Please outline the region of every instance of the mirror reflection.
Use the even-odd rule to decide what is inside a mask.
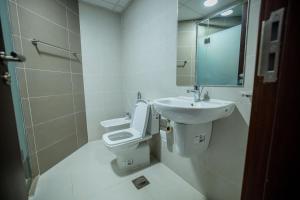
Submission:
[[[206,2],[210,2],[213,0],[179,0],[178,11],[179,9],[178,20],[177,55],[177,85],[182,86],[198,85],[205,86],[243,86],[244,78],[244,63],[245,41],[247,10],[247,1],[233,1],[229,0],[217,2],[216,0],[214,5],[206,6]]]

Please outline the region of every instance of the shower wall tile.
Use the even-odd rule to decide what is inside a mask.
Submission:
[[[83,75],[81,74],[74,74],[72,75],[73,87],[73,93],[76,94],[81,94],[84,89],[83,86],[84,88],[83,83]]]
[[[88,142],[88,137],[81,137],[83,138],[78,138],[78,146],[79,148]]]
[[[81,54],[80,39],[80,29],[78,11],[78,0],[18,0],[16,1],[10,1],[9,9],[10,13],[10,19],[13,35],[14,50],[25,55],[27,59],[25,64],[17,64],[17,77],[22,99],[22,106],[28,144],[33,177],[47,170],[81,146],[87,142],[87,135],[85,115],[84,89],[83,85],[81,55],[76,58],[65,51],[42,44],[35,46],[30,42],[33,38],[64,48],[69,48]]]
[[[74,0],[62,0],[60,1],[64,2],[68,9],[69,9],[74,12],[74,13],[79,14],[79,7],[78,3],[75,3],[74,4]],[[75,0],[75,2],[77,2],[77,0]]]
[[[56,1],[42,0],[18,0],[19,5],[25,8],[30,10],[30,11],[35,13],[48,19],[49,20],[53,21],[53,22],[62,26],[65,27],[67,26],[66,17],[66,10],[64,6],[60,4]]]
[[[42,173],[43,173],[49,169],[63,159],[72,153],[77,149],[77,139],[76,135],[72,135],[70,136],[65,138],[51,146],[42,150],[37,153],[39,164],[41,174]]]
[[[80,28],[79,19],[77,15],[78,14],[73,14],[75,13],[69,10],[67,10],[68,24],[69,27],[68,28],[72,31],[78,34],[80,33]]]
[[[70,60],[71,64],[71,69],[72,73],[78,73],[82,74],[83,73],[82,66],[82,60],[81,56],[78,56],[78,58],[71,57],[71,62]]]
[[[74,94],[74,111],[77,112],[81,112],[85,110],[85,102],[84,95],[82,94]]]
[[[29,95],[31,97],[35,97],[51,95],[68,94],[72,93],[72,88],[71,75],[70,73],[52,72],[36,70],[26,70],[26,75],[28,87]],[[80,85],[79,82],[78,85]]]
[[[14,50],[17,52],[22,52],[21,45],[21,41],[20,36],[14,35],[13,34],[12,40],[13,38],[13,42]],[[20,67],[19,65],[18,67]]]
[[[9,2],[9,8],[10,16],[11,30],[12,34],[17,35],[19,35],[20,34],[18,18],[17,13],[17,7],[15,3],[11,2]]]
[[[50,146],[63,139],[71,135],[75,135],[76,133],[76,127],[74,126],[75,122],[75,118],[74,115],[72,115],[61,118],[45,123],[35,126],[34,127],[35,134],[36,136],[36,140],[37,150],[39,151]]]
[[[18,81],[19,87],[20,97],[25,98],[29,97],[28,96],[27,93],[27,89],[25,77],[25,70],[22,68],[16,68],[17,79]]]
[[[73,97],[71,94],[69,95],[50,96],[46,97],[34,98],[30,99],[33,123],[36,124],[50,120],[74,113],[73,112]]]
[[[33,131],[31,127],[30,128],[26,128],[26,130],[25,131],[28,144],[28,148],[29,152],[30,155],[34,154],[36,152],[35,149],[35,143]]]
[[[30,164],[31,168],[32,176],[33,177],[37,176],[39,174],[39,170],[36,151],[35,145],[35,141],[33,131],[34,130],[30,127],[31,128],[26,128],[25,133],[26,131],[26,136],[28,145],[29,155]]]
[[[76,33],[69,32],[69,33],[70,49],[75,52],[79,52],[81,48],[81,45],[80,36]]]
[[[39,175],[40,174],[38,161],[37,158],[37,154],[35,153],[33,154],[31,154],[29,158],[30,160],[30,164],[33,178],[34,177],[35,177]]]
[[[67,37],[67,32],[66,28],[62,27],[47,20],[36,15],[21,7],[18,8],[18,9],[20,24],[20,28],[22,37],[24,37],[28,39],[33,39],[33,38],[53,44],[66,48],[67,48],[68,44]]]
[[[22,99],[21,104],[23,105],[21,105],[23,113],[24,123],[26,128],[29,127],[31,127],[31,117],[30,113],[29,100],[27,99]]]
[[[78,134],[78,138],[87,138],[87,134],[86,117],[86,113],[84,112],[80,112],[75,114],[76,120],[76,126]]]

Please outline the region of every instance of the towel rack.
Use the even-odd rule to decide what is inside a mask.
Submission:
[[[181,65],[177,65],[177,68],[184,68],[188,61],[186,60],[177,60],[177,62],[183,62],[183,64]]]
[[[65,51],[70,53],[77,58],[78,55],[80,55],[79,53],[71,51],[72,50],[68,49],[58,46],[42,41],[36,39],[32,39],[31,41],[33,45],[37,47],[38,44],[41,43],[39,44],[44,44],[44,45],[52,47],[58,49]]]

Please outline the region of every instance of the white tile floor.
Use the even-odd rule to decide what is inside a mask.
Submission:
[[[137,199],[150,200],[204,200],[203,195],[193,188],[180,177],[161,163],[156,163],[147,168],[129,175],[117,175],[112,168],[112,162],[115,157],[111,152],[106,149],[102,141],[91,142],[87,144],[42,175],[40,177],[35,194],[30,200],[122,200],[139,200]],[[138,191],[131,181],[131,180],[143,174],[151,183]]]

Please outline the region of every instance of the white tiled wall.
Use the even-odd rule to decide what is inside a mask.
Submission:
[[[89,141],[93,140],[100,139],[103,133],[103,129],[100,125],[100,121],[116,117],[118,117],[123,114],[121,78],[121,20],[120,15],[104,9],[81,2],[79,6],[80,10],[81,37],[83,60],[83,70],[84,80],[85,98],[87,122],[88,134]]]
[[[210,199],[231,200],[239,199],[240,196],[246,147],[251,104],[249,99],[241,97],[241,91],[252,91],[257,36],[258,18],[260,4],[260,0],[251,0],[250,5],[250,15],[247,52],[246,61],[246,79],[244,88],[232,88],[226,87],[212,88],[208,88],[211,97],[235,101],[237,105],[237,109],[230,117],[214,122],[211,142],[208,151],[204,153],[200,156],[192,159],[183,158],[168,150],[165,143],[160,143],[159,138],[155,138],[156,155],[160,157],[162,162],[181,176]],[[176,87],[176,44],[177,22],[177,1],[171,0],[136,0],[129,7],[122,16],[122,73],[123,77],[122,81],[125,105],[125,109],[131,109],[137,90],[141,91],[144,98],[151,99],[173,96],[186,95],[186,87]]]

